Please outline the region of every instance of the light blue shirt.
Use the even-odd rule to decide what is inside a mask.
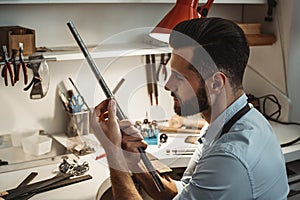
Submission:
[[[219,138],[220,133],[223,126],[231,117],[247,104],[247,96],[244,94],[222,113],[206,130],[203,140],[203,144],[199,144],[181,180],[175,182],[178,190],[178,195],[173,199],[201,199],[206,200],[210,199],[217,200],[223,199],[234,200],[259,199],[272,200],[279,200],[286,199],[289,191],[289,187],[287,177],[284,158],[280,146],[271,126],[261,113],[254,108],[252,108],[232,126],[228,133]]]

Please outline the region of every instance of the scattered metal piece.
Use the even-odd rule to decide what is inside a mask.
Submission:
[[[70,163],[66,160],[68,159],[63,159],[63,161],[59,166],[60,173],[61,172],[65,174],[70,174],[75,176],[79,176],[82,175],[89,170],[89,166],[88,162],[85,161],[83,164],[79,165],[77,161],[75,160],[74,159],[72,163]]]

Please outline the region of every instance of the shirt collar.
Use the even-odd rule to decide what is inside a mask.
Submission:
[[[210,125],[207,129],[205,136],[204,144],[210,146],[220,134],[221,131],[225,123],[229,121],[241,108],[247,104],[247,98],[246,94],[241,95],[239,98],[217,117],[215,121],[212,123]]]

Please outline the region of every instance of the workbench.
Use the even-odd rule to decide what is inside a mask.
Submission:
[[[89,163],[90,169],[87,173],[93,177],[92,179],[39,194],[35,195],[30,199],[35,200],[40,200],[44,199],[51,200],[64,200],[68,199],[81,200],[94,200],[96,196],[101,197],[110,187],[109,171],[105,157],[96,160],[95,157],[104,152],[104,150],[100,148],[94,153],[79,157],[78,163],[86,161]],[[150,152],[162,162],[172,168],[184,167],[187,165],[191,155],[175,155],[171,153],[165,153],[169,150],[176,148],[195,148],[196,145],[184,143],[187,134],[168,134],[169,137],[167,143],[162,144],[159,149],[157,144],[149,146],[147,151]],[[24,178],[32,172],[38,172],[38,176],[33,180],[36,181],[53,177],[58,170],[59,163],[55,163],[47,165],[2,173],[0,173],[0,191],[6,191],[4,190],[15,188],[18,184],[22,182]],[[296,126],[289,126],[271,123],[280,142],[283,143],[287,142],[297,137],[300,135],[300,129]],[[297,143],[291,146],[283,148],[283,152],[287,163],[300,158],[300,143]],[[57,140],[66,140],[65,136],[62,133]]]

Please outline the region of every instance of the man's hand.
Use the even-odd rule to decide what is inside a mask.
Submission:
[[[147,148],[147,144],[143,139],[142,134],[141,136],[140,132],[134,125],[131,121],[127,120],[123,120],[119,122],[120,127],[122,131],[122,147],[125,151],[123,153],[127,161],[129,167],[133,172],[137,171],[133,169],[135,169],[137,164],[140,160],[140,154],[138,150],[139,146],[145,149]]]
[[[93,115],[92,122],[92,126],[95,135],[100,142],[104,148],[109,159],[112,157],[116,157],[116,152],[122,152],[127,162],[131,166],[135,166],[139,162],[140,158],[138,147],[147,148],[147,144],[144,140],[138,129],[134,127],[134,124],[128,120],[123,120],[118,122],[116,114],[116,103],[114,99],[108,99],[101,102],[97,107],[96,105]]]
[[[92,122],[92,126],[95,135],[105,149],[107,156],[107,160],[109,164],[113,195],[114,195],[114,199],[122,199],[129,200],[133,199],[142,200],[142,198],[137,191],[133,182],[127,166],[127,162],[124,156],[124,151],[121,147],[122,140],[122,136],[116,115],[116,104],[115,100],[111,99],[107,99],[96,106],[93,115]],[[132,134],[130,126],[129,127],[125,126],[125,130]],[[126,142],[126,145],[132,147],[131,142],[130,144]]]
[[[116,114],[116,104],[115,100],[111,99],[106,99],[97,106],[96,106],[93,114],[92,123],[92,128],[94,129],[95,135],[99,141],[100,141],[106,151],[116,147],[120,148],[121,146],[121,142],[122,138],[119,125],[118,124]]]
[[[143,136],[140,133],[140,132],[134,125],[131,121],[127,120],[123,120],[119,122],[119,125],[122,131],[122,145],[123,149],[132,152],[138,152],[138,149],[136,148],[140,147],[147,148],[147,143],[143,140]]]

